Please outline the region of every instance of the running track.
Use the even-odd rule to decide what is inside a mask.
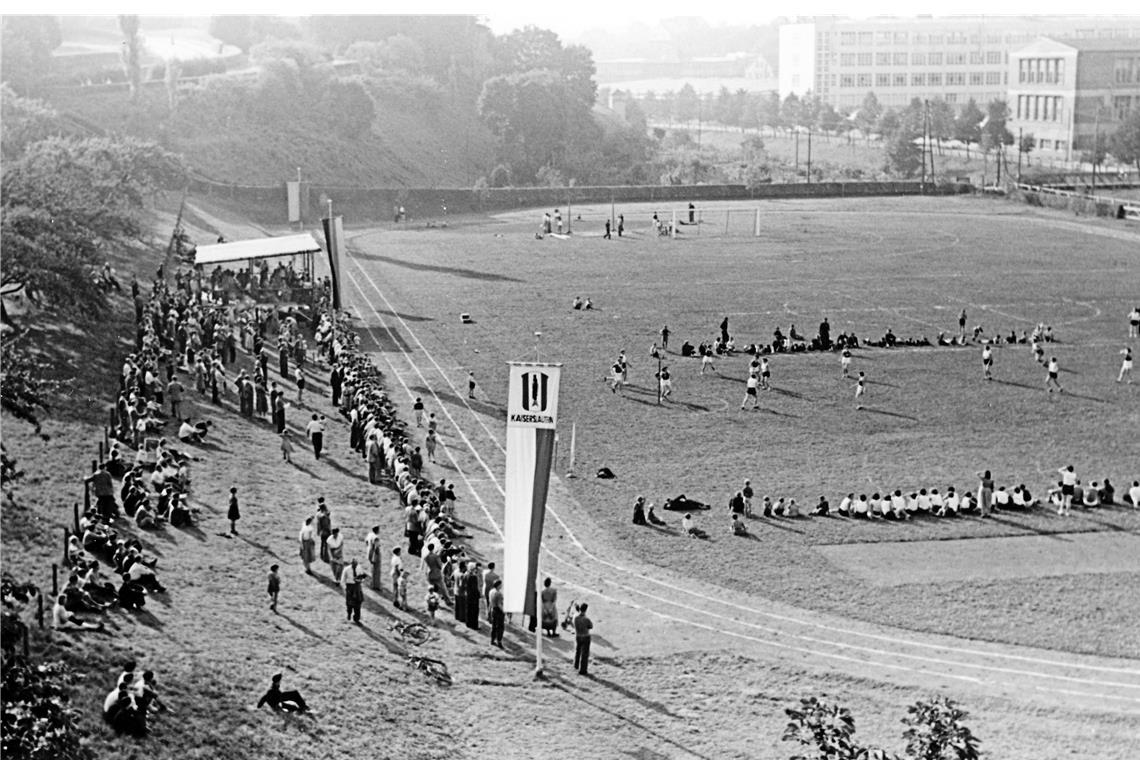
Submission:
[[[757,657],[799,662],[862,677],[928,689],[935,685],[1028,701],[1140,714],[1140,661],[1097,657],[967,640],[884,627],[748,597],[678,576],[615,551],[576,506],[565,484],[557,476],[552,478],[541,570],[574,595],[586,598],[609,619],[632,615],[656,623],[667,640],[655,635],[652,648],[640,653],[647,636],[627,628],[605,629],[613,649],[636,654],[662,651],[662,647],[715,649],[736,648]],[[489,531],[493,539],[481,548],[490,553],[501,540],[505,430],[467,403],[462,374],[445,359],[447,350],[400,316],[400,311],[364,266],[350,255],[345,271],[351,308],[374,339],[390,330],[400,332],[409,349],[375,356],[393,381],[393,397],[423,395],[441,416],[441,460],[449,462],[480,513],[467,518]],[[376,231],[349,235],[354,244],[366,248]],[[604,660],[608,648],[595,646]]]

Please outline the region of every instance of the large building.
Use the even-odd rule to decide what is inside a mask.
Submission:
[[[973,97],[979,104],[1006,97],[1010,68],[1010,53],[1045,35],[1080,40],[1097,40],[1140,36],[1140,16],[1102,17],[1065,16],[919,17],[909,18],[877,18],[861,20],[830,17],[783,25],[779,36],[779,96],[813,92],[841,111],[856,108],[871,90],[882,105],[902,108],[914,98],[940,98],[952,104],[963,104]]]
[[[1090,151],[1099,133],[1102,149],[1107,143],[1107,138],[1133,109],[1140,109],[1140,37],[1104,39],[1063,39],[1043,38],[1013,52],[1010,57],[1007,103],[1012,113],[1008,126],[1014,133],[1031,134],[1035,137],[1038,150],[1066,160],[1078,159],[1082,151]]]

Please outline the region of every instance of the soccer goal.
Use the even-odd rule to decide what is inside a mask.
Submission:
[[[701,237],[758,237],[761,233],[761,216],[759,207],[722,207],[715,206],[708,208],[684,209],[671,210],[671,216],[665,230],[670,238]]]

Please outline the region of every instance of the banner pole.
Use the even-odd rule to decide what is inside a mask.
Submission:
[[[575,478],[576,438],[576,421],[572,425],[569,459],[569,467],[567,475],[568,478]]]
[[[538,619],[536,624],[535,633],[536,638],[535,643],[536,666],[533,679],[540,680],[545,679],[542,655],[542,642],[543,636],[539,589],[542,583],[541,566],[541,539],[535,557],[535,585],[531,592],[535,594],[534,613]]]

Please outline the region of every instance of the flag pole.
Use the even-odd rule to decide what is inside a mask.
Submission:
[[[535,636],[536,634],[535,648],[536,665],[534,675],[534,680],[545,680],[542,653],[542,646],[543,632],[541,628],[540,587],[542,582],[541,567],[541,539],[540,539],[535,558],[535,587],[531,590],[535,594],[534,609],[536,620]]]
[[[569,460],[569,467],[567,475],[568,478],[575,478],[576,435],[576,421],[572,426],[570,447]]]

